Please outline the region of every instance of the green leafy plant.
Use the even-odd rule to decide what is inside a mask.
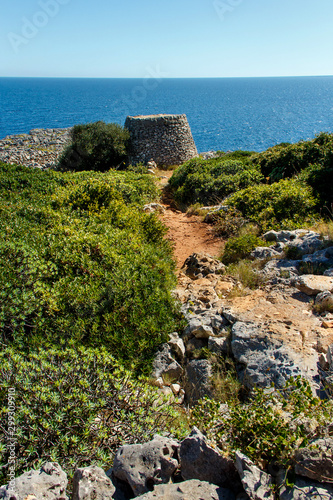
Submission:
[[[285,179],[270,185],[262,185],[252,186],[231,195],[226,201],[228,205],[240,211],[244,217],[258,224],[261,230],[265,231],[269,229],[289,229],[301,227],[306,223],[309,224],[313,223],[315,217],[317,204],[318,200],[314,196],[311,188],[305,184],[293,179]]]
[[[167,398],[160,395],[144,379],[136,380],[104,349],[87,349],[80,347],[76,348],[37,350],[26,355],[9,348],[0,351],[0,375],[1,379],[0,400],[0,440],[3,445],[0,450],[0,484],[8,483],[7,470],[10,448],[5,444],[11,442],[7,423],[8,411],[8,390],[10,389],[15,405],[15,436],[16,475],[20,475],[27,470],[39,467],[44,461],[57,461],[71,476],[77,467],[86,466],[93,464],[106,468],[111,466],[115,452],[123,443],[143,442],[152,438],[155,432],[173,432],[180,436],[184,431],[183,425],[184,419]]]
[[[170,245],[164,238],[165,228],[156,215],[143,213],[142,204],[156,197],[156,189],[150,177],[133,173],[111,171],[107,173],[84,172],[78,173],[42,172],[36,169],[0,164],[0,228],[2,236],[0,243],[0,326],[1,340],[4,344],[13,343],[27,349],[35,345],[66,345],[70,341],[87,346],[106,346],[117,358],[128,364],[134,359],[138,369],[149,370],[149,363],[158,345],[166,340],[169,332],[176,331],[179,313],[171,292],[176,282]]]
[[[331,421],[333,414],[333,405],[332,400],[321,400],[313,395],[310,385],[305,379],[299,377],[289,379],[284,390],[255,389],[249,400],[244,403],[234,400],[229,402],[229,409],[225,414],[221,413],[219,401],[203,399],[192,412],[192,421],[206,433],[209,439],[227,453],[233,456],[236,450],[240,450],[248,456],[260,467],[266,468],[269,463],[277,463],[286,468],[293,465],[293,459],[296,449],[306,446],[313,439],[325,435],[327,422]]]
[[[222,260],[224,264],[229,264],[234,263],[246,258],[255,248],[259,246],[263,247],[268,246],[267,242],[263,240],[255,235],[250,233],[237,237],[230,238],[225,245],[224,250],[222,256]]]
[[[185,163],[175,171],[170,179],[169,183],[174,192],[174,196],[176,201],[187,204],[193,204],[198,202],[208,204],[216,203],[231,193],[257,183],[261,181],[262,176],[257,168],[246,164],[239,160],[217,158],[210,160],[204,160],[199,158],[190,160]]]
[[[129,134],[128,130],[115,123],[111,123],[107,124],[99,120],[98,122],[81,125],[75,125],[71,131],[71,138],[72,142],[62,155],[59,161],[59,170],[80,171],[87,170],[102,171],[106,171],[112,168],[124,166],[127,160],[127,150],[129,138]]]

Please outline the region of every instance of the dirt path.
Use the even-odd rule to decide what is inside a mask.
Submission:
[[[192,216],[188,216],[180,211],[176,211],[165,205],[164,206],[166,210],[161,218],[169,229],[167,239],[172,242],[174,249],[174,253],[177,264],[179,270],[188,256],[195,252],[200,253],[206,253],[214,257],[216,257],[220,255],[223,244],[222,240],[214,236],[209,226],[201,221],[201,217]]]
[[[186,258],[195,252],[200,253],[206,253],[214,257],[218,257],[221,253],[224,243],[222,239],[216,237],[212,231],[211,226],[202,222],[202,217],[192,215],[190,216],[172,207],[172,204],[165,195],[162,202],[165,210],[161,217],[166,226],[169,228],[167,239],[171,241],[174,248],[174,253],[178,270],[182,267]],[[166,186],[173,171],[164,171],[159,183],[162,187]]]

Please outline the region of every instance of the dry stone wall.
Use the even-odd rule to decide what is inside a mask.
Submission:
[[[163,166],[178,165],[198,155],[197,151],[187,119],[185,114],[178,115],[162,114],[157,115],[139,116],[127,116],[125,123],[125,127],[130,131],[130,163],[135,164],[141,162],[145,164],[151,160],[155,161],[158,166]]]

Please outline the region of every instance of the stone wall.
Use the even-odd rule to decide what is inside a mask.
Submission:
[[[125,122],[125,126],[130,132],[131,137],[130,142],[130,163],[135,164],[141,162],[145,164],[151,160],[154,160],[158,166],[163,166],[178,165],[198,155],[188,122],[185,114],[180,115],[160,114],[159,115],[137,116],[128,116]]]

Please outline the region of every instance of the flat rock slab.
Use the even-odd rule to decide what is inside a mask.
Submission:
[[[318,275],[314,275],[308,274],[310,275],[303,275],[298,278],[295,282],[295,287],[303,293],[308,294],[306,295],[312,296],[316,295],[321,292],[328,290],[328,291],[333,292],[333,277]]]
[[[190,480],[175,484],[159,485],[155,487],[153,491],[137,497],[137,500],[216,500],[235,500],[235,495],[229,490],[203,481],[195,480]]]

